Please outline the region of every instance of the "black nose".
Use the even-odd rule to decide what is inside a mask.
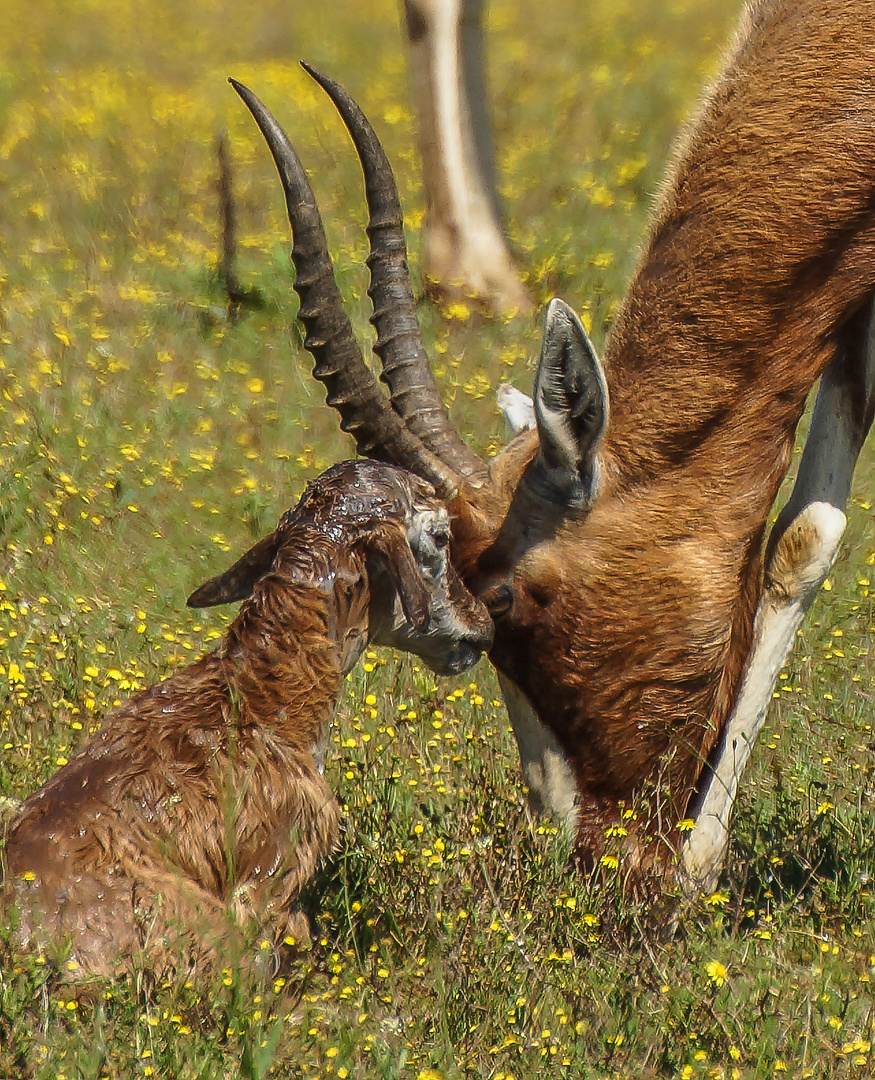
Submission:
[[[497,619],[506,616],[510,611],[513,605],[513,590],[508,584],[502,584],[486,591],[479,598],[493,619]]]
[[[484,650],[478,645],[462,642],[446,657],[444,674],[455,675],[460,674],[470,669],[481,659]]]

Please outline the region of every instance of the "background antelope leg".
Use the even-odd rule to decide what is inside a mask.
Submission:
[[[532,303],[520,280],[502,228],[496,186],[492,135],[488,112],[483,49],[482,0],[405,0],[412,93],[418,113],[426,208],[423,236],[425,274],[433,291],[441,296],[473,296],[497,311],[531,311]]]

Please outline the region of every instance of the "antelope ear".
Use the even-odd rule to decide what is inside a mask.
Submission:
[[[431,594],[416,562],[405,534],[398,527],[384,526],[375,532],[369,545],[370,551],[379,558],[392,580],[406,619],[418,633],[426,633],[431,623]]]
[[[272,568],[279,545],[279,533],[275,532],[260,541],[247,552],[228,570],[206,582],[187,598],[187,607],[199,608],[240,601],[251,596],[256,582]]]
[[[603,368],[580,320],[571,308],[555,297],[547,307],[543,344],[535,379],[534,408],[540,439],[540,456],[551,482],[567,494],[569,488],[577,492],[576,498],[589,502],[596,482],[597,450],[608,420],[608,393]]]

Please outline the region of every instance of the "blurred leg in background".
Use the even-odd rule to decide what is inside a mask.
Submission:
[[[482,25],[483,0],[404,0],[408,38],[413,100],[418,113],[426,211],[423,230],[423,259],[428,292],[438,299],[474,298],[495,312],[531,311],[533,306],[516,267],[503,230],[496,191],[494,154],[487,102]]]

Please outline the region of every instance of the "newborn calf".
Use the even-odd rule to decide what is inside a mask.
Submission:
[[[395,467],[364,460],[336,465],[310,484],[296,508],[229,570],[194,592],[188,603],[195,607],[247,598],[218,649],[137,695],[108,717],[97,736],[24,803],[11,823],[6,841],[4,898],[18,907],[17,939],[27,947],[70,941],[72,968],[83,974],[114,974],[119,960],[143,951],[157,968],[179,968],[229,951],[238,927],[255,920],[270,943],[306,936],[306,919],[295,907],[295,898],[318,864],[335,846],[338,828],[337,806],[316,762],[345,677],[370,641],[413,651],[440,673],[459,673],[474,664],[491,642],[491,623],[484,609],[461,585],[448,561],[449,516],[426,483]]]

